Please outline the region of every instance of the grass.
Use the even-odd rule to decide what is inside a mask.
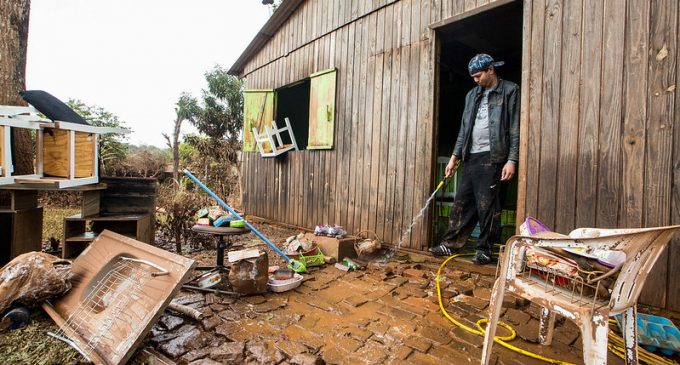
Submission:
[[[81,211],[78,209],[68,209],[47,207],[49,208],[44,208],[43,215],[43,229],[42,236],[44,241],[52,237],[61,240],[63,235],[63,226],[64,218],[71,215],[77,214]]]
[[[10,331],[6,333],[0,334],[0,358],[3,364],[22,364],[39,365],[68,364],[73,362],[73,360],[80,358],[80,355],[66,344],[51,337],[46,334],[47,331],[56,332],[60,330],[44,312],[39,311],[33,316],[33,320],[26,328]]]

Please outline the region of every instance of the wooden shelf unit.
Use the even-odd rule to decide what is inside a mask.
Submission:
[[[116,215],[115,216],[97,215],[84,217],[80,214],[67,217],[64,220],[64,231],[62,257],[66,259],[72,259],[76,257],[105,229],[112,231],[145,243],[152,243],[154,238],[154,232],[152,228],[152,223],[153,217],[147,213],[142,214]]]

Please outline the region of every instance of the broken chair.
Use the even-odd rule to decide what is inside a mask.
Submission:
[[[264,128],[264,132],[258,134],[256,126],[252,128],[255,141],[262,157],[275,157],[289,151],[293,150],[297,151],[298,147],[288,118],[284,118],[285,123],[285,127],[278,128],[275,120],[272,121],[271,126],[265,125]],[[291,142],[290,144],[284,144],[280,133],[287,133]]]
[[[583,358],[586,365],[607,363],[609,317],[622,313],[622,327],[627,364],[638,364],[636,314],[636,304],[644,284],[654,264],[680,226],[632,229],[605,229],[583,228],[574,230],[567,236],[554,233],[542,233],[532,236],[514,236],[508,240],[499,265],[500,270],[492,292],[489,310],[489,319],[485,336],[481,364],[489,363],[505,290],[532,301],[542,307],[539,334],[540,343],[547,346],[551,343],[556,313],[573,321],[580,327],[583,343]],[[563,271],[553,270],[550,265],[538,265],[528,259],[532,249],[547,250],[556,248],[567,250],[598,250],[619,251],[625,253],[625,260],[607,272],[597,277],[587,278],[565,275]],[[608,297],[602,296],[601,280],[608,277],[612,281],[608,289]]]

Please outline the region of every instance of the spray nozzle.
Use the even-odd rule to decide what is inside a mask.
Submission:
[[[440,189],[442,187],[447,183],[448,177],[444,177],[444,178],[438,185],[435,190],[436,191]]]

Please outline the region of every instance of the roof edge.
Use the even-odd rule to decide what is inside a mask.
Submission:
[[[245,66],[269,41],[278,30],[281,25],[286,22],[297,8],[305,0],[284,0],[278,8],[260,30],[228,71],[228,74],[242,78]]]

